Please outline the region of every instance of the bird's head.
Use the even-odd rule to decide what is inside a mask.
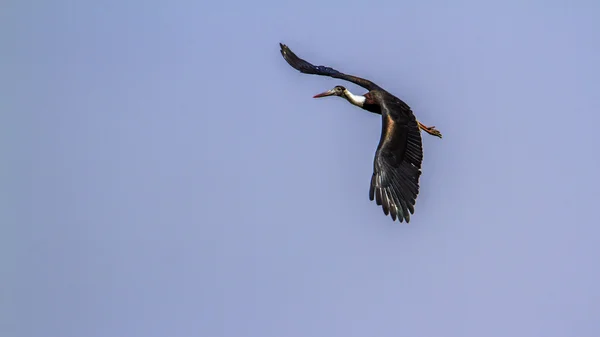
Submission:
[[[345,96],[346,88],[342,86],[338,85],[332,89],[322,93],[315,95],[314,98],[320,98],[330,96],[338,96],[343,97]]]

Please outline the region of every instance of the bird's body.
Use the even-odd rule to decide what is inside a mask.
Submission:
[[[294,68],[303,73],[327,76],[352,82],[368,90],[364,95],[355,95],[342,86],[337,86],[330,90],[314,96],[316,98],[330,96],[339,96],[344,98],[354,105],[368,111],[382,116],[382,129],[380,141],[376,151],[374,162],[374,169],[371,181],[369,194],[370,200],[375,200],[377,205],[381,205],[385,214],[391,216],[393,220],[410,222],[410,214],[414,214],[414,207],[419,190],[419,181],[423,156],[422,143],[420,129],[441,138],[441,134],[433,127],[428,127],[418,122],[411,109],[405,102],[368,80],[358,77],[342,73],[332,68],[323,66],[315,66],[297,56],[284,44],[280,44],[282,57]]]

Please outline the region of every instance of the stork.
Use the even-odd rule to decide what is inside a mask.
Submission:
[[[422,142],[420,129],[431,135],[442,138],[441,134],[434,126],[428,127],[417,120],[411,109],[406,103],[369,80],[340,72],[330,67],[324,66],[316,66],[300,58],[285,44],[280,43],[280,52],[289,65],[302,73],[327,76],[348,81],[358,85],[369,91],[362,95],[354,94],[341,85],[337,85],[332,89],[314,96],[314,98],[337,96],[345,99],[352,104],[368,111],[382,116],[382,130],[380,140],[375,155],[373,172],[370,184],[369,197],[371,201],[375,200],[377,205],[381,206],[385,215],[390,215],[393,221],[410,222],[410,215],[414,213],[414,209],[419,191],[419,182],[423,157]]]

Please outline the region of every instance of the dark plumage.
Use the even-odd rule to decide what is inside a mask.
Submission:
[[[324,66],[315,66],[297,56],[285,45],[280,43],[281,53],[289,65],[303,73],[327,76],[352,82],[368,90],[366,94],[359,96],[353,94],[341,86],[337,86],[333,89],[315,96],[315,98],[329,96],[339,96],[364,109],[382,116],[382,130],[379,144],[375,154],[373,175],[371,179],[369,197],[382,207],[384,213],[391,216],[393,220],[410,222],[410,215],[414,213],[414,208],[419,190],[419,181],[423,156],[422,143],[420,131],[422,129],[430,134],[441,138],[441,134],[433,127],[428,127],[418,122],[410,107],[404,102],[372,82],[362,78],[342,73],[332,68]]]

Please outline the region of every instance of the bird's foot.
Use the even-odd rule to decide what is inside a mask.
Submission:
[[[441,132],[436,129],[435,130],[435,126],[430,126],[432,127],[425,127],[424,130],[425,131],[431,135],[441,138],[442,138],[442,136]]]

